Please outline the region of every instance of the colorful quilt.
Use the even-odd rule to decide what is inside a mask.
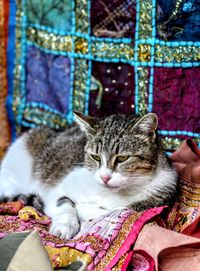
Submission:
[[[39,125],[47,125],[54,128],[64,127],[73,121],[73,110],[97,116],[118,112],[142,114],[153,111],[159,115],[159,132],[164,142],[166,150],[170,151],[176,149],[182,140],[189,137],[200,144],[200,90],[200,28],[199,24],[200,0],[116,0],[112,1],[104,0],[12,0],[6,1],[0,0],[1,12],[4,16],[4,20],[1,26],[4,30],[4,46],[7,50],[3,55],[5,61],[0,64],[0,68],[4,70],[4,80],[0,78],[4,83],[1,87],[7,95],[7,108],[11,125],[13,139],[25,129]],[[7,71],[7,82],[5,78],[5,67]]]

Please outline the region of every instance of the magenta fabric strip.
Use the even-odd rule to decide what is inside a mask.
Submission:
[[[127,271],[127,269],[130,263],[133,256],[133,250],[129,252],[127,256],[121,269],[121,271]]]
[[[134,243],[140,231],[146,222],[150,220],[152,218],[160,214],[166,206],[163,206],[161,207],[149,209],[142,214],[139,218],[134,224],[129,235],[128,236],[124,241],[121,247],[115,256],[104,270],[104,271],[108,271],[112,269],[117,263],[123,255],[129,251]]]
[[[138,249],[133,251],[132,264],[134,268],[134,271],[154,271],[155,269],[155,262],[153,258],[144,250]],[[137,264],[137,260],[136,262],[137,257],[140,257],[140,259],[143,259],[139,265],[138,267]],[[133,257],[136,256],[135,258]]]

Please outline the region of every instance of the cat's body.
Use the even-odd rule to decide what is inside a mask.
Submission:
[[[6,196],[10,197],[20,194],[36,194],[40,196],[44,204],[44,212],[52,218],[51,232],[63,238],[70,238],[78,231],[79,222],[100,216],[112,210],[132,206],[137,210],[142,210],[152,207],[168,204],[176,191],[176,174],[163,152],[155,134],[157,119],[155,114],[149,114],[142,118],[122,115],[115,115],[99,120],[77,115],[78,121],[82,129],[76,126],[59,133],[43,127],[32,130],[20,137],[9,149],[1,165],[0,180],[0,196]]]

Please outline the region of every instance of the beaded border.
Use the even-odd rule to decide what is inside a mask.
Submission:
[[[131,65],[154,67],[154,66],[161,67],[184,67],[200,66],[199,62],[200,58],[200,42],[166,42],[151,38],[147,39],[140,39],[136,36],[135,38],[137,46],[133,47],[133,40],[129,38],[124,39],[120,38],[113,39],[109,38],[97,38],[92,35],[90,40],[87,35],[77,35],[77,33],[70,35],[70,33],[63,34],[53,33],[53,29],[41,27],[37,27],[33,26],[28,28],[27,31],[28,43],[36,47],[55,54],[61,54],[76,58],[81,58],[106,62],[124,62]],[[72,41],[75,37],[75,49],[72,48]],[[185,56],[181,58],[180,52],[184,52]],[[138,51],[135,58],[134,51]],[[156,52],[151,52],[153,47]],[[89,53],[89,46],[92,46]],[[153,31],[155,35],[155,29]]]
[[[169,151],[170,152],[171,152],[179,148],[182,143],[183,143],[184,139],[176,138],[171,138],[167,136],[163,137],[161,137],[161,140],[163,144],[165,150]],[[194,138],[193,137],[193,141],[197,143],[196,144],[200,146],[200,138],[198,137]],[[163,131],[159,131],[159,133],[161,132]]]
[[[13,110],[15,115],[16,125],[16,131],[18,135],[21,131],[21,125],[26,104],[25,95],[25,82],[26,76],[25,69],[26,47],[26,16],[24,15],[26,10],[26,0],[17,0],[16,21],[16,35],[15,48],[16,52],[14,73],[14,94]]]
[[[90,80],[88,80],[88,76],[91,71],[91,59],[89,64],[87,60],[77,58],[75,61],[74,85],[74,98],[73,102],[74,110],[79,111],[83,113],[87,112],[86,106],[88,107],[87,101],[89,100],[90,84]],[[79,54],[91,54],[90,27],[90,1],[83,0],[81,1],[76,1],[75,13],[76,17],[76,32],[81,33],[88,35],[87,39],[80,37],[75,37],[74,51],[72,52],[73,58],[75,53]]]

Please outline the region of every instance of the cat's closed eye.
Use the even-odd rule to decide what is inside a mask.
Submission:
[[[101,157],[99,155],[95,155],[91,154],[91,157],[96,161],[100,162],[101,161]]]
[[[130,156],[126,155],[127,156],[117,156],[116,161],[115,159],[116,163],[120,163],[124,162],[128,160]]]

